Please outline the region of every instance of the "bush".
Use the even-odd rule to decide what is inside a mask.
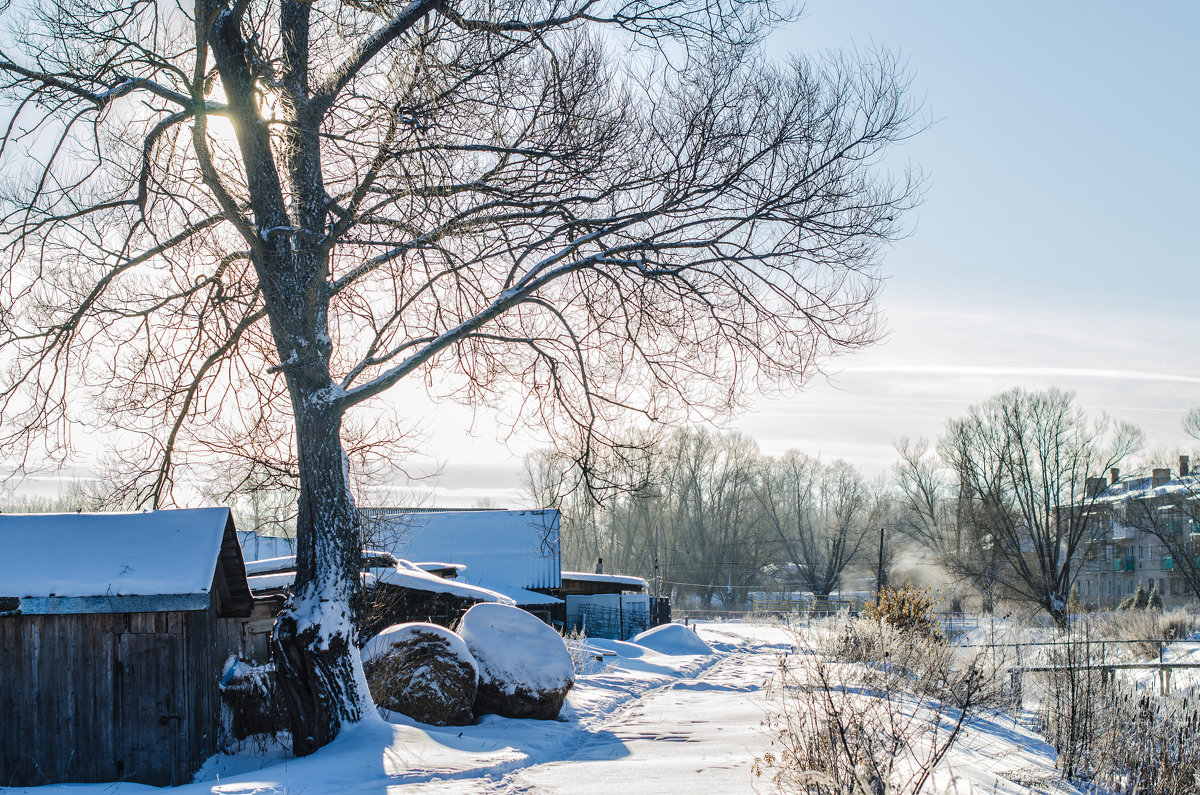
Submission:
[[[858,621],[862,638],[874,636],[877,650],[892,647],[905,659],[901,665],[878,666],[838,664],[822,659],[811,650],[782,656],[767,691],[774,701],[764,725],[771,738],[771,750],[754,760],[754,775],[767,778],[782,792],[810,795],[915,795],[925,791],[932,773],[959,737],[970,716],[977,711],[986,683],[977,658],[960,666],[944,643],[908,633],[904,635],[884,622]],[[943,653],[924,656],[926,668],[921,675],[910,675],[918,659],[931,648]]]
[[[1147,591],[1143,585],[1139,585],[1136,592],[1122,600],[1118,606],[1118,610],[1125,611],[1144,611],[1150,609],[1162,609],[1163,603],[1160,595],[1153,589]]]
[[[930,596],[927,589],[919,589],[907,584],[898,590],[887,586],[877,594],[875,599],[867,604],[864,613],[865,617],[872,620],[885,622],[894,628],[903,632],[912,632],[925,637],[941,637],[940,624],[932,611],[938,600]]]
[[[1073,586],[1070,593],[1067,603],[1067,613],[1071,615],[1077,615],[1085,612],[1085,607],[1079,595],[1078,588]]]
[[[275,686],[274,664],[255,666],[242,662],[228,665],[219,687],[222,717],[221,724],[221,747],[230,751],[235,750],[237,742],[260,734],[273,739],[286,728],[286,715]]]
[[[563,639],[571,658],[572,664],[576,677],[598,673],[602,672],[608,668],[604,655],[597,649],[589,645],[586,633],[580,628],[563,634]]]
[[[1200,630],[1200,617],[1185,609],[1178,609],[1168,612],[1164,612],[1158,618],[1160,636],[1168,641],[1188,639]]]

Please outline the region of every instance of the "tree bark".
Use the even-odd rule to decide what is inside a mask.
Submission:
[[[359,562],[361,555],[359,522],[349,486],[346,459],[340,441],[340,415],[311,392],[301,398],[297,393],[305,390],[293,388],[293,398],[297,407],[297,446],[302,472],[298,522],[297,590],[277,619],[273,638],[278,686],[288,713],[295,755],[305,756],[333,740],[343,725],[361,720],[366,696],[361,690],[361,662],[357,654],[353,608],[360,585]]]

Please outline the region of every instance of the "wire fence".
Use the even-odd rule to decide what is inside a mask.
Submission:
[[[580,605],[579,627],[588,637],[627,640],[650,628],[650,615],[648,610],[633,606],[618,608],[595,605]]]

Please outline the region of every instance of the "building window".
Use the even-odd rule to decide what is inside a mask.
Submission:
[[[1106,594],[1110,596],[1112,595],[1112,580],[1108,580],[1106,588]]]

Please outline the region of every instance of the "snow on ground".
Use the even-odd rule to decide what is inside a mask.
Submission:
[[[795,638],[783,627],[732,622],[699,624],[697,633],[713,651],[706,654],[665,653],[634,643],[591,639],[588,644],[614,656],[605,671],[580,677],[558,721],[513,720],[487,715],[473,726],[441,728],[418,724],[401,716],[367,722],[346,731],[332,744],[305,759],[288,758],[278,749],[264,756],[250,752],[211,759],[192,784],[176,789],[180,795],[319,795],[323,793],[627,793],[770,792],[770,783],[754,779],[750,766],[770,742],[760,725],[770,704],[764,688],[781,654],[790,650]],[[959,794],[1017,795],[1078,792],[1055,782],[1052,750],[1020,722],[1002,715],[975,720],[947,760],[947,775],[957,776]],[[141,785],[118,783],[0,790],[3,795],[128,795],[155,790]]]

